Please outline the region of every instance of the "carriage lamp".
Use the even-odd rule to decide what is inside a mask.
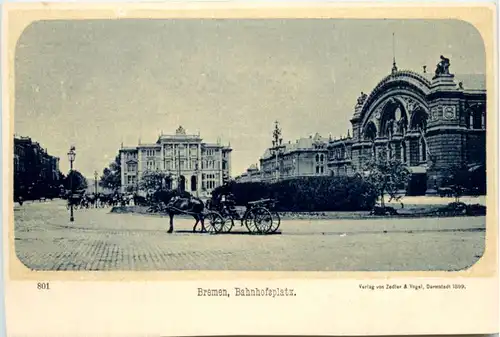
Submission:
[[[73,179],[73,161],[74,163],[76,157],[75,146],[71,146],[69,151],[67,155],[68,155],[68,159],[70,163],[70,174],[69,172],[70,180],[70,202],[69,200],[70,206],[70,222],[74,222],[73,205],[72,199],[73,195],[73,183],[72,185]]]

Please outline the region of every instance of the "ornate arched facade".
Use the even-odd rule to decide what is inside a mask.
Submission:
[[[412,183],[420,188],[412,189],[414,194],[432,193],[441,185],[449,167],[459,163],[465,163],[471,167],[485,166],[486,148],[486,92],[483,87],[468,87],[456,80],[453,74],[441,74],[430,77],[430,74],[420,74],[410,71],[394,71],[392,74],[382,79],[369,95],[362,93],[358,100],[351,120],[353,132],[352,136],[329,142],[329,168],[331,172],[346,172],[350,174],[360,171],[365,161],[374,158],[390,158],[400,160],[407,164],[412,173]],[[341,158],[332,154],[339,153],[339,149],[349,154]]]

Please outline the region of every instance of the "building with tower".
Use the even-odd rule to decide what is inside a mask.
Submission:
[[[281,129],[276,121],[273,133],[272,147],[266,149],[260,160],[260,170],[259,175],[254,174],[252,177],[253,182],[257,179],[270,182],[282,179],[288,179],[300,177],[328,175],[327,161],[328,151],[327,147],[329,139],[321,136],[318,133],[292,141],[284,142],[281,137]],[[247,178],[249,174],[244,176]]]
[[[165,182],[167,189],[178,189],[189,192],[200,197],[209,196],[211,191],[222,184],[224,180],[230,178],[231,168],[231,145],[225,146],[220,143],[205,143],[199,134],[187,134],[183,127],[179,126],[174,135],[167,135],[161,134],[156,142],[152,144],[144,144],[140,143],[134,147],[124,147],[120,148],[121,168],[121,187],[123,192],[140,189],[140,182],[144,173],[154,171],[166,173],[171,179]]]
[[[462,164],[468,167],[478,188],[484,188],[486,176],[486,89],[485,76],[480,74],[450,74],[450,60],[442,56],[433,74],[427,72],[425,66],[422,73],[405,70],[398,70],[394,61],[392,73],[382,79],[369,94],[362,93],[357,100],[351,120],[353,135],[329,142],[328,147],[328,169],[331,175],[349,175],[360,171],[364,161],[382,156],[399,160],[406,163],[412,173],[410,184],[419,188],[413,189],[413,193],[419,195],[435,192],[436,188],[441,186],[452,166]]]

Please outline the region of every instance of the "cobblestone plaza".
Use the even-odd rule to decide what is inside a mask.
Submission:
[[[194,220],[185,218],[174,218],[175,234],[167,234],[168,218],[152,216],[110,213],[110,209],[85,209],[75,211],[75,223],[70,223],[65,203],[59,199],[54,201],[26,203],[22,206],[15,205],[15,248],[17,255],[24,264],[33,270],[205,270],[322,271],[353,271],[456,270],[466,268],[478,260],[484,251],[485,239],[485,217],[353,220],[282,220],[280,235],[269,235],[221,234],[217,235],[190,233]]]

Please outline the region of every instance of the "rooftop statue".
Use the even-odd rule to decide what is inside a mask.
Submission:
[[[186,134],[185,130],[182,126],[178,126],[180,127],[176,130],[176,135],[184,135]]]
[[[450,60],[442,55],[440,57],[441,61],[437,64],[436,68],[435,73],[436,76],[443,75],[449,75]]]
[[[366,94],[363,92],[360,93],[362,94],[358,97],[357,102],[358,105],[362,105],[365,101],[367,98],[367,94]]]

